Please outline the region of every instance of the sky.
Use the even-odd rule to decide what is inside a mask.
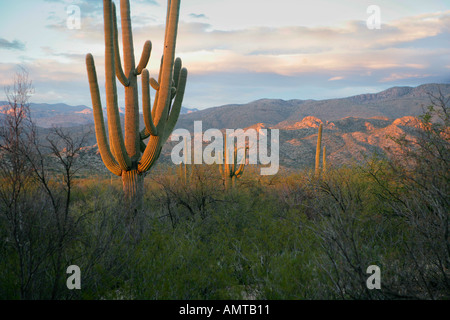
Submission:
[[[185,107],[202,109],[227,104],[243,104],[262,98],[285,99],[328,99],[381,91],[393,86],[415,86],[426,83],[450,83],[450,0],[342,0],[336,1],[314,0],[182,0],[176,52],[189,72],[184,102]],[[0,0],[0,88],[10,85],[19,66],[26,68],[35,88],[32,103],[62,103],[91,106],[85,59],[86,53],[93,53],[104,104],[104,42],[102,0]],[[153,48],[148,70],[156,79],[162,52],[166,12],[166,0],[130,0],[131,5],[135,55],[138,63],[144,42],[151,39]],[[80,18],[79,28],[69,28],[68,24],[78,15],[72,8],[79,8]],[[372,28],[376,11],[370,10],[374,4],[379,10],[380,28]],[[119,103],[123,103],[123,89],[118,81]],[[4,90],[0,89],[0,100],[5,100]]]

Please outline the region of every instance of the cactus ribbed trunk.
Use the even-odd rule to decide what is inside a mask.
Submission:
[[[317,178],[320,174],[320,155],[321,149],[322,131],[323,126],[324,125],[320,124],[318,134],[317,145],[316,149],[315,168],[315,174]]]
[[[225,188],[225,190],[229,190],[231,185],[231,178],[227,176],[226,175],[223,179]]]
[[[140,209],[142,203],[143,181],[144,183],[143,174],[139,173],[137,169],[129,170],[130,171],[123,172],[122,176],[123,188],[126,202],[128,207],[135,209]]]

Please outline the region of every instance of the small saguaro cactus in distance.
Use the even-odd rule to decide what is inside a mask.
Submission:
[[[195,165],[193,164],[190,165],[190,174],[188,167],[186,163],[180,163],[179,165],[178,174],[179,180],[183,182],[184,184],[188,184],[190,180],[192,180],[194,176],[195,169]]]
[[[182,67],[180,58],[175,59],[175,51],[179,16],[180,0],[168,0],[163,57],[161,62],[158,80],[150,77],[149,72],[146,68],[150,57],[152,45],[150,41],[145,42],[140,61],[136,67],[133,43],[130,6],[129,0],[120,0],[124,62],[124,69],[122,66],[119,49],[117,21],[115,4],[110,0],[103,0],[105,44],[106,99],[109,137],[109,145],[106,137],[105,128],[96,71],[93,57],[90,53],[86,57],[86,62],[94,114],[96,136],[101,156],[106,167],[114,174],[122,177],[124,194],[129,203],[135,206],[139,206],[143,191],[143,176],[155,163],[159,157],[163,145],[171,133],[178,119],[184,94],[187,76],[187,69]],[[116,76],[125,89],[125,128],[123,137],[120,121],[116,83]],[[141,132],[139,129],[139,110],[137,76],[142,75],[142,105],[145,127]],[[150,103],[150,84],[156,91],[152,110]],[[149,137],[148,144],[143,143]]]
[[[223,161],[219,161],[223,164],[219,164],[219,169],[225,184],[225,188],[228,189],[235,186],[236,179],[241,177],[244,171],[245,163],[246,160],[248,147],[244,147],[244,155],[242,159],[240,164],[238,165],[237,157],[238,149],[235,141],[234,146],[234,153],[230,164],[227,145],[227,137],[225,133],[224,138]]]
[[[322,137],[322,133],[323,125],[321,124],[320,123],[319,128],[317,142],[316,152],[315,165],[315,174],[317,178],[320,174],[320,156]]]
[[[179,166],[178,175],[179,180],[183,181],[184,185],[188,183],[188,170],[189,172],[188,165],[188,155],[187,149],[188,147],[187,140],[184,141],[185,145],[184,152],[185,150],[184,157],[184,163],[180,162]],[[194,163],[189,166],[191,167],[190,171],[191,171],[189,177],[191,180],[194,174]]]

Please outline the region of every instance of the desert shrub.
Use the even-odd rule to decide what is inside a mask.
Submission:
[[[199,216],[202,220],[215,211],[219,202],[223,201],[225,194],[220,177],[213,166],[188,165],[190,171],[186,176],[162,174],[150,178],[149,182],[155,185],[147,193],[147,208],[159,209],[159,217],[168,218],[174,228],[180,221],[193,219]]]
[[[67,168],[67,147],[64,154],[54,147],[52,162],[37,151],[37,157],[24,158],[22,153],[10,153],[11,162],[1,158],[0,213],[0,298],[45,299],[324,299],[446,299],[449,291],[449,151],[447,110],[444,103],[436,103],[423,116],[414,141],[396,140],[401,151],[388,159],[370,158],[367,163],[331,168],[317,178],[311,169],[283,171],[272,177],[260,177],[258,167],[249,166],[234,188],[226,191],[216,166],[198,166],[186,177],[178,176],[175,168],[159,166],[145,179],[145,194],[142,208],[132,221],[126,218],[120,180],[100,173],[86,178],[73,174],[76,167]],[[72,264],[78,265],[82,273],[82,290],[67,290],[65,268]],[[366,286],[368,265],[378,265],[381,269],[381,290],[369,290]]]
[[[400,297],[435,299],[447,298],[450,291],[450,240],[449,236],[450,224],[450,172],[449,168],[450,156],[450,145],[448,107],[448,99],[440,95],[436,97],[432,96],[432,104],[421,117],[416,127],[416,140],[407,140],[404,136],[393,140],[398,144],[400,152],[392,155],[386,166],[370,170],[370,176],[379,188],[377,194],[386,208],[386,212],[392,216],[404,236],[401,245],[403,250],[392,264],[398,271],[395,276],[399,280],[389,284],[389,290],[397,292]]]

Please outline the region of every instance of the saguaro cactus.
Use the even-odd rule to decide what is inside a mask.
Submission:
[[[326,146],[324,146],[323,149],[323,173],[325,173],[327,169],[326,154]]]
[[[179,180],[183,182],[184,184],[188,184],[188,179],[192,179],[192,178],[194,174],[194,164],[190,164],[190,175],[188,175],[188,171],[189,171],[188,167],[188,163],[189,161],[189,164],[191,159],[188,159],[188,151],[187,153],[188,144],[186,140],[185,139],[184,159],[184,163],[180,163],[179,165],[178,176]]]
[[[238,165],[237,157],[237,153],[238,149],[235,142],[234,148],[234,152],[233,157],[230,164],[228,153],[227,142],[227,137],[225,134],[224,137],[223,160],[224,161],[220,161],[224,164],[219,164],[219,169],[225,184],[225,188],[229,190],[230,186],[234,187],[235,185],[236,179],[241,177],[244,171],[246,156],[247,158],[247,153],[248,147],[244,147],[244,156],[240,164]]]
[[[316,177],[318,177],[320,173],[320,156],[322,137],[322,130],[323,126],[324,125],[320,124],[318,134],[316,151],[315,166],[315,173]]]
[[[179,180],[183,182],[185,184],[189,184],[190,180],[192,180],[194,176],[195,168],[195,164],[191,164],[189,169],[186,163],[184,164],[180,163],[178,171],[178,176]],[[190,174],[189,172],[190,170]]]
[[[124,68],[122,68],[119,49],[117,21],[115,4],[110,0],[103,0],[105,44],[106,97],[109,138],[109,145],[106,138],[105,128],[94,60],[91,54],[86,55],[86,62],[94,114],[96,136],[101,156],[106,167],[114,174],[122,177],[124,191],[126,198],[134,203],[139,203],[142,193],[144,174],[154,165],[160,154],[163,145],[173,130],[179,116],[185,89],[187,74],[186,68],[182,68],[181,58],[175,59],[175,51],[179,16],[180,0],[168,0],[163,58],[161,62],[158,81],[150,77],[149,72],[146,68],[150,57],[152,45],[149,40],[145,43],[139,64],[135,65],[130,8],[129,0],[120,0],[120,7],[124,61]],[[125,133],[123,137],[121,128],[117,97],[116,77],[125,88]],[[142,78],[142,105],[145,127],[141,132],[139,129],[139,110],[137,78],[140,74]],[[150,103],[150,84],[156,91],[152,110]],[[143,143],[149,137],[148,144]]]

